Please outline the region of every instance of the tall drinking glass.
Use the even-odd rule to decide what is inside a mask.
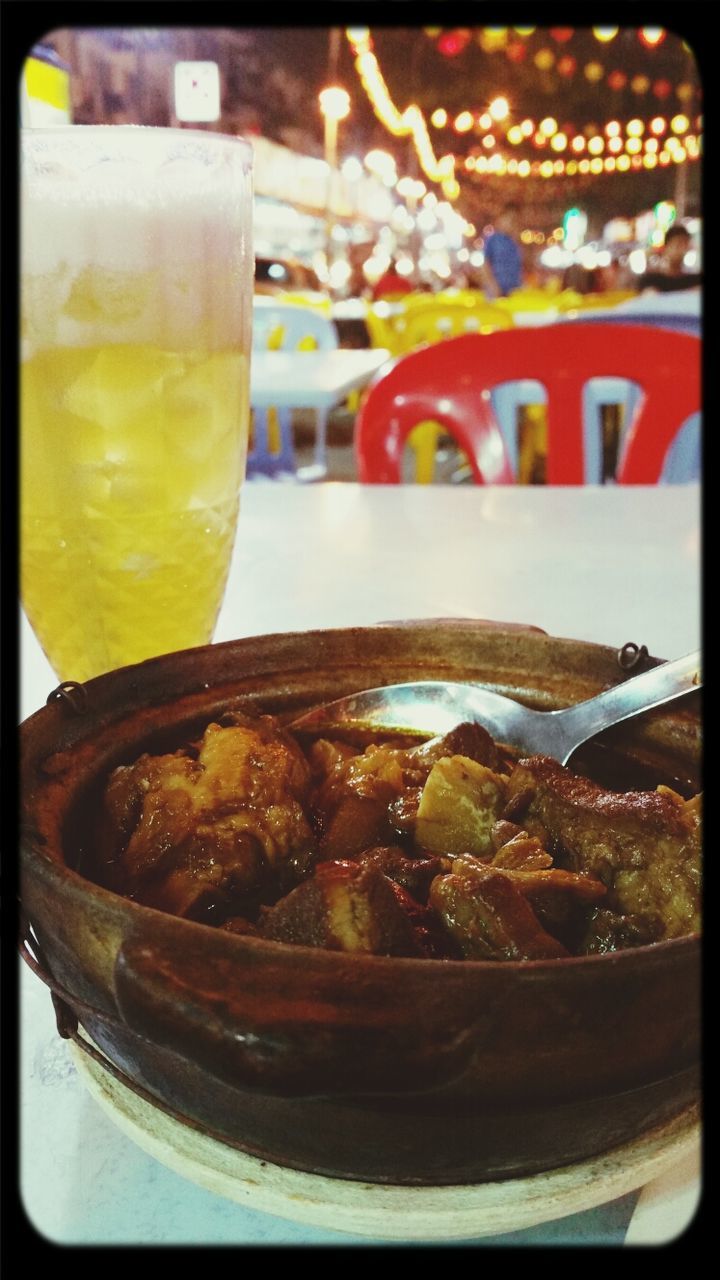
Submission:
[[[24,609],[49,660],[61,680],[84,680],[115,667],[211,640],[227,580],[247,451],[249,366],[253,288],[251,147],[239,139],[209,132],[128,126],[72,126],[23,131],[22,145],[21,220],[21,330],[20,549],[21,591]]]

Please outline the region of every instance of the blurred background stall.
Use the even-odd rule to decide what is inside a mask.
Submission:
[[[79,124],[122,123],[215,130],[247,136],[254,147],[256,291],[322,311],[333,319],[340,347],[377,347],[394,353],[471,328],[497,329],[487,306],[498,304],[515,325],[537,324],[626,303],[641,291],[645,277],[666,269],[663,243],[670,227],[681,225],[689,232],[681,271],[697,281],[702,274],[702,89],[695,53],[683,36],[659,27],[395,27],[59,27],[42,39],[26,63],[21,110],[27,124],[68,117]],[[513,237],[520,255],[520,284],[505,297],[489,296],[485,250],[510,204],[515,210]],[[356,479],[352,443],[358,393],[329,415],[329,478]],[[314,449],[313,429],[299,412],[292,421],[299,451]],[[447,310],[437,326],[410,317],[431,297]],[[454,457],[445,477],[462,475]],[[457,306],[476,312],[462,319]]]

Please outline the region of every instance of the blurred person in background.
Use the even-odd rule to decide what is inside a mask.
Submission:
[[[677,291],[700,286],[702,282],[702,275],[698,272],[689,272],[684,269],[684,260],[691,246],[691,235],[682,223],[675,223],[666,231],[660,267],[656,270],[646,271],[638,281],[639,287],[642,291],[651,290],[661,292]]]
[[[523,266],[521,250],[518,242],[519,226],[519,206],[514,203],[508,203],[495,220],[495,228],[484,242],[484,262],[482,270],[483,287],[487,297],[492,298],[508,295],[523,284]]]
[[[386,271],[380,277],[375,284],[372,291],[372,298],[374,302],[384,298],[393,298],[413,292],[414,286],[407,277],[399,273],[397,266],[397,261],[392,259]]]

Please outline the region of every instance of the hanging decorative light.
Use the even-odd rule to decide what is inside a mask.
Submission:
[[[626,87],[628,78],[625,72],[616,69],[609,74],[607,82],[610,88],[616,91],[620,91]]]
[[[490,115],[492,119],[499,122],[507,118],[510,111],[510,106],[508,100],[503,96],[498,96],[490,102],[488,109]]]
[[[485,27],[480,29],[477,39],[480,46],[484,52],[494,52],[506,47],[508,39],[508,28],[502,27]]]
[[[466,29],[456,29],[444,32],[439,38],[437,42],[438,51],[445,57],[455,57],[464,51],[470,41],[471,35],[470,31]]]
[[[630,86],[633,92],[637,94],[643,94],[647,92],[650,87],[650,79],[645,75],[641,74],[635,76],[631,81]]]
[[[355,54],[355,66],[364,88],[376,114],[386,128],[395,136],[411,136],[423,171],[431,180],[440,183],[448,200],[456,197],[447,193],[455,188],[453,176],[454,160],[452,155],[443,156],[439,160],[435,157],[422,111],[413,103],[401,113],[392,101],[376,57],[373,51],[368,28],[353,29],[347,27],[346,34]]]
[[[668,98],[672,90],[672,85],[667,79],[660,79],[655,81],[652,87],[654,95],[660,100],[664,100]]]
[[[688,133],[690,125],[689,119],[684,114],[678,114],[671,119],[670,126],[672,131],[676,134]]]
[[[526,45],[521,41],[517,40],[509,43],[506,48],[506,56],[512,61],[518,63],[524,61],[527,51]]]
[[[577,61],[572,55],[566,54],[561,57],[557,63],[557,70],[559,74],[566,78],[570,78],[575,72],[577,68]]]
[[[657,27],[646,27],[639,30],[639,40],[648,48],[654,49],[660,45],[665,38],[665,29]]]
[[[603,65],[594,61],[587,64],[584,69],[585,77],[592,83],[596,83],[603,78],[604,72]]]
[[[618,27],[592,27],[593,34],[597,40],[603,43],[607,43],[615,38],[619,29]]]
[[[574,28],[564,27],[556,27],[550,29],[550,34],[555,41],[559,43],[565,43],[572,38],[574,32]]]
[[[551,69],[555,62],[555,55],[551,49],[543,48],[536,53],[534,60],[535,66],[542,71],[547,71]]]

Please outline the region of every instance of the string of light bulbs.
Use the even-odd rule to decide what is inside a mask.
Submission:
[[[422,110],[414,104],[400,112],[392,100],[373,49],[369,28],[346,28],[346,36],[354,52],[357,72],[378,120],[395,136],[411,136],[424,174],[432,181],[441,183],[444,196],[452,201],[460,193],[455,171],[462,166],[467,174],[473,173],[545,178],[616,172],[623,173],[697,160],[702,152],[702,135],[690,132],[690,119],[681,113],[669,120],[657,115],[647,122],[634,117],[623,126],[617,119],[576,132],[570,124],[561,129],[550,116],[537,124],[528,119],[508,127],[504,138],[513,148],[529,140],[536,149],[548,145],[554,152],[571,151],[571,159],[522,160],[495,149],[495,134],[490,131],[509,115],[509,105],[499,98],[485,113],[459,112],[452,123],[457,132],[465,133],[474,127],[485,133],[481,143],[493,151],[493,155],[458,157],[450,152],[437,161]],[[443,128],[450,122],[445,108],[437,108],[430,117],[434,128]],[[492,109],[501,100],[504,106],[499,112]],[[700,130],[703,117],[696,117],[695,125]]]
[[[377,59],[373,51],[369,28],[346,28],[346,35],[355,55],[355,66],[361,82],[376,115],[393,136],[412,136],[417,156],[424,173],[431,181],[439,183],[447,200],[455,199],[459,193],[459,187],[454,172],[455,162],[452,154],[436,159],[423,113],[417,105],[411,104],[402,111],[398,110],[391,98]]]
[[[547,159],[540,161],[521,160],[496,151],[492,155],[468,156],[463,162],[463,167],[468,175],[485,175],[550,178],[559,176],[594,175],[605,173],[629,173],[644,169],[648,170],[686,162],[688,155],[684,148],[678,148],[671,151],[647,152],[643,155],[624,153],[618,156],[595,156],[578,159]]]

